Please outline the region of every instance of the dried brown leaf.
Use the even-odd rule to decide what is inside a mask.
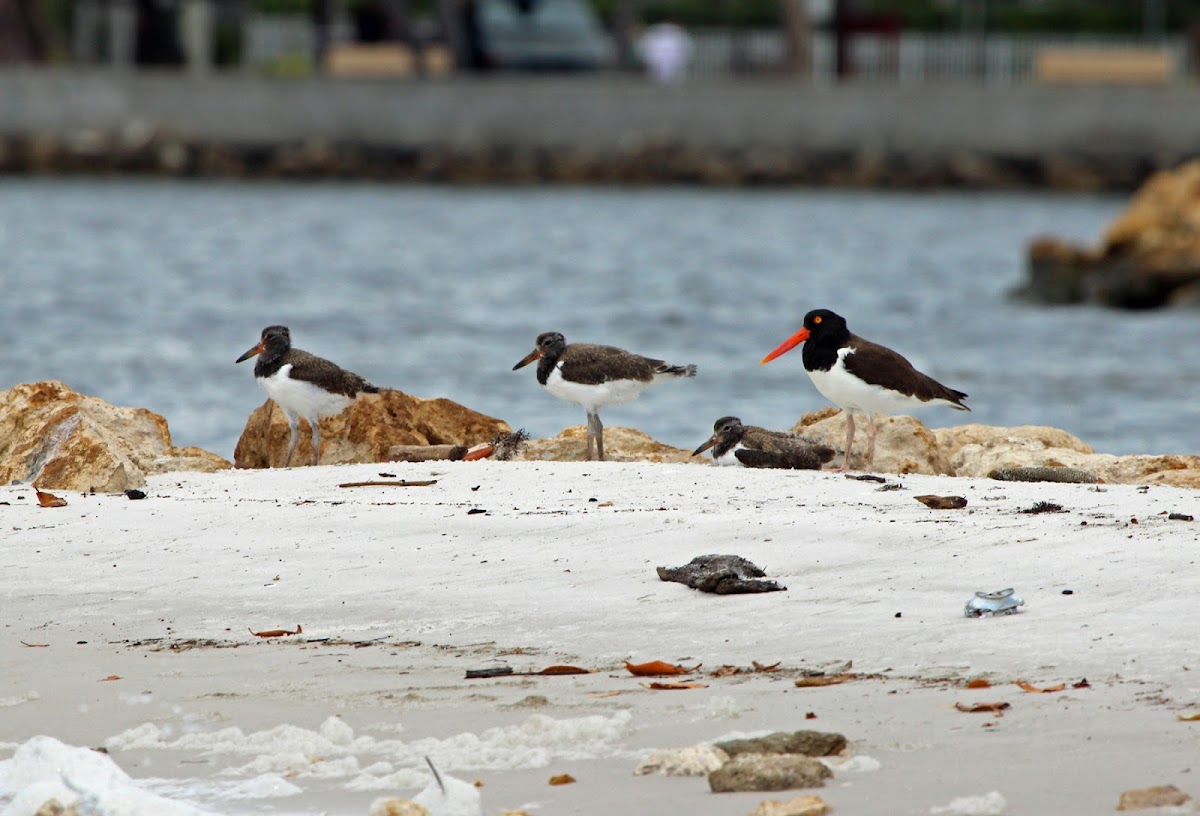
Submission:
[[[302,629],[299,623],[294,631],[279,629],[267,630],[256,632],[252,630],[248,630],[254,636],[262,638],[269,638],[285,636],[297,635],[302,633]]]
[[[656,661],[640,664],[632,664],[626,660],[625,665],[630,673],[636,676],[668,676],[689,674],[699,669],[701,663],[689,669],[682,666],[661,661]]]
[[[723,665],[711,673],[711,676],[716,677],[723,677],[736,675],[741,673],[741,668],[733,665]]]
[[[976,678],[967,682],[965,687],[969,689],[979,689],[988,688],[992,685],[988,680],[981,678]]]
[[[42,643],[30,643],[23,641],[19,641],[21,645],[32,648],[48,648],[50,644]]]
[[[44,492],[35,488],[35,492],[40,506],[47,508],[67,506],[67,500],[50,493]]]
[[[684,690],[689,689],[708,688],[707,684],[691,681],[683,682],[662,682],[642,683],[638,684],[645,688],[655,690]]]
[[[490,457],[494,453],[495,447],[491,444],[484,443],[470,448],[463,457],[463,461],[471,461],[478,460]]]
[[[119,680],[123,679],[121,676],[113,674],[105,677],[100,680],[100,682],[106,682]]]
[[[757,661],[752,661],[752,664],[756,672],[771,672],[778,671],[781,664],[781,661],[769,665],[761,663]]]
[[[798,678],[794,681],[794,685],[801,688],[812,687],[820,687],[840,684],[850,680],[855,679],[856,675],[850,674],[839,674],[835,675],[823,675],[807,676]]]
[[[1177,715],[1180,721],[1191,722],[1200,721],[1200,712],[1192,712],[1190,713]]]
[[[1067,685],[1063,684],[1041,688],[1036,687],[1024,681],[1018,681],[1016,684],[1025,691],[1031,693],[1051,693],[1061,691],[1065,689]]]
[[[567,773],[555,775],[549,779],[548,784],[555,786],[575,783],[577,780],[571,775]]]
[[[950,496],[923,495],[913,497],[931,509],[960,509],[967,506],[967,498],[959,496]]]

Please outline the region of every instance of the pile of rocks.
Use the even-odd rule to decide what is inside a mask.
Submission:
[[[195,447],[174,447],[165,418],[144,409],[121,407],[77,393],[58,381],[20,385],[0,393],[0,480],[51,489],[118,492],[144,485],[148,475],[178,471],[210,472],[234,466],[217,455]],[[1063,430],[1041,426],[997,427],[973,424],[932,430],[910,416],[894,416],[879,420],[874,471],[882,473],[989,477],[998,471],[1035,468],[1069,469],[1098,482],[1200,488],[1200,455],[1116,455],[1096,453],[1090,446]],[[392,389],[362,396],[342,414],[322,419],[322,464],[386,462],[394,446],[477,445],[511,433],[509,424],[446,399],[421,399]],[[251,414],[235,450],[236,467],[263,468],[282,463],[288,444],[288,426],[282,413],[269,399]],[[604,430],[610,460],[711,465],[712,459],[661,443],[634,429],[615,427]],[[511,458],[518,461],[583,461],[586,457],[585,426],[573,426],[553,438],[524,441]],[[832,406],[805,416],[791,429],[840,451],[845,439],[845,415]],[[310,436],[304,428],[296,454],[298,463],[311,457]],[[850,467],[862,467],[861,450],[855,450]]]

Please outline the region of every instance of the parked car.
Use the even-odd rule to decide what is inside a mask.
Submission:
[[[586,0],[478,0],[476,13],[480,46],[489,68],[534,71],[573,71],[594,70],[610,66],[613,60],[612,44],[595,11]]]

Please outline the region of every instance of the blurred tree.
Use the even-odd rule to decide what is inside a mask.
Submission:
[[[50,35],[43,8],[37,0],[0,0],[0,63],[40,63],[46,61],[49,51]]]

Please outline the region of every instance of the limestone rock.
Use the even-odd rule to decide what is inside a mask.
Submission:
[[[321,420],[321,464],[337,464],[387,461],[388,450],[395,445],[473,445],[486,442],[498,434],[512,432],[506,422],[478,413],[448,399],[422,399],[392,388],[376,394],[362,394],[342,413]],[[235,463],[241,468],[261,468],[281,465],[286,455],[289,433],[287,422],[281,410],[269,399],[251,413],[235,449]],[[301,420],[299,443],[293,458],[293,466],[312,462],[311,434],[306,421]]]
[[[773,791],[824,786],[824,779],[832,777],[832,772],[819,760],[810,757],[792,754],[744,754],[736,757],[707,776],[712,792]]]
[[[945,455],[952,458],[964,446],[972,444],[995,446],[1000,441],[1007,442],[1011,440],[1047,448],[1060,448],[1089,454],[1094,453],[1094,449],[1078,438],[1063,430],[1046,426],[1029,426],[999,427],[972,423],[933,431],[939,446]]]
[[[839,753],[847,747],[847,740],[841,733],[802,730],[794,732],[776,732],[762,737],[732,740],[715,744],[733,758],[745,754],[792,754],[816,757],[823,756],[831,756]]]
[[[701,457],[691,457],[691,451],[672,447],[657,441],[646,434],[635,429],[622,427],[605,427],[604,432],[605,455],[608,461],[638,461],[700,464]],[[568,427],[555,437],[530,440],[523,445],[512,461],[586,461],[586,425]]]
[[[950,457],[951,470],[957,476],[985,477],[996,470],[1045,467],[1078,469],[1095,475],[1102,482],[1113,484],[1143,484],[1194,487],[1200,486],[1200,455],[1118,455],[1093,453],[1091,448],[1064,432],[1053,429],[991,428],[972,426],[971,433],[955,434],[962,429],[947,429],[938,432],[940,438],[981,440],[959,446]]]
[[[145,485],[147,475],[185,470],[211,472],[231,467],[228,462],[214,454],[195,447],[178,448],[173,445],[166,419],[145,409],[114,406],[99,399],[77,393],[61,382],[47,381],[16,386],[0,393],[0,483],[30,483],[44,489],[115,492]]]
[[[953,472],[947,458],[941,450],[936,435],[922,423],[911,416],[882,416],[878,422],[875,455],[872,469],[876,471],[903,474],[947,475]],[[846,420],[843,412],[835,408],[806,415],[790,430],[809,436],[839,452],[830,465],[840,467],[845,443]],[[860,416],[855,419],[856,431],[850,462],[851,469],[862,469],[867,445],[865,420]]]
[[[818,796],[812,795],[804,795],[787,801],[771,800],[765,800],[747,816],[823,816],[830,812],[830,805]]]
[[[1191,796],[1174,785],[1166,785],[1125,791],[1120,794],[1117,811],[1125,811],[1167,807],[1184,805],[1191,800]]]
[[[726,752],[711,744],[701,744],[682,748],[666,749],[655,751],[635,768],[634,775],[657,774],[667,776],[704,776],[725,764],[730,758]]]

